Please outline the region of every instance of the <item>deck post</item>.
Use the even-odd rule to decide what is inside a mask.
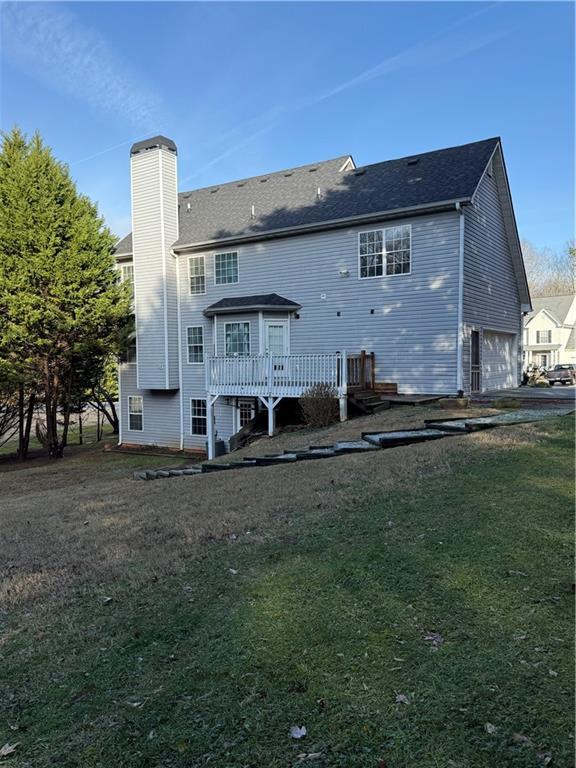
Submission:
[[[275,412],[274,414],[275,406],[274,397],[267,397],[268,419],[268,435],[273,437],[275,429]]]
[[[214,458],[215,450],[214,420],[213,417],[213,405],[216,399],[212,395],[208,393],[206,401],[207,434],[208,454],[208,459],[211,460]]]
[[[360,390],[364,390],[366,387],[366,354],[365,350],[361,350],[360,355]]]
[[[347,390],[348,368],[348,360],[346,351],[343,349],[341,359],[341,375],[339,385],[339,413],[340,421],[347,421]]]

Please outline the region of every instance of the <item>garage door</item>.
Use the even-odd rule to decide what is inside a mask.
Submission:
[[[516,335],[484,331],[483,335],[482,358],[482,390],[502,389],[517,386],[517,357],[515,353],[516,341]]]

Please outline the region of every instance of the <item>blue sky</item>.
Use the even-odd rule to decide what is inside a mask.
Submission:
[[[1,124],[5,130],[18,123],[27,133],[38,129],[59,158],[67,163],[81,190],[96,200],[113,231],[120,236],[130,230],[129,149],[131,142],[160,132],[177,141],[181,191],[350,153],[359,165],[494,136],[502,136],[520,233],[537,245],[561,249],[573,232],[574,132],[574,6],[570,3],[539,2],[475,3],[471,2],[385,3],[138,3],[1,3]]]

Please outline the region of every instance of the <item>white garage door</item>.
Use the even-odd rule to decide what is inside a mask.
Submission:
[[[515,353],[516,341],[516,335],[484,331],[483,336],[482,359],[482,380],[483,390],[501,389],[517,386],[517,357]]]

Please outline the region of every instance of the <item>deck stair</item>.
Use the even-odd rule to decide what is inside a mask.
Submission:
[[[373,390],[360,390],[350,392],[348,398],[350,404],[363,414],[372,414],[390,408],[390,404],[380,393]]]

